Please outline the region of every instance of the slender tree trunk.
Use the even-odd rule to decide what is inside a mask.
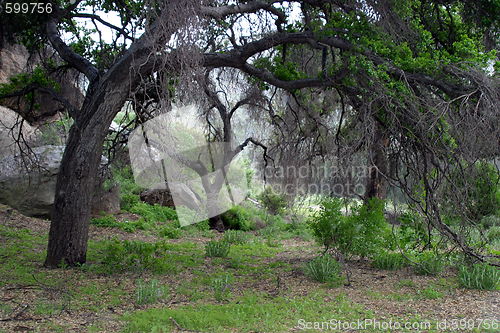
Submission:
[[[387,173],[388,168],[387,163],[387,156],[386,151],[389,144],[389,139],[387,135],[383,130],[380,124],[377,124],[374,140],[368,152],[368,177],[365,198],[366,204],[373,198],[377,198],[382,200],[386,200],[387,186],[387,182],[385,176]]]

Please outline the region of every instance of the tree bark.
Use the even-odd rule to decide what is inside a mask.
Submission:
[[[69,266],[73,266],[86,262],[86,257],[91,204],[96,176],[102,153],[103,143],[109,127],[113,119],[123,106],[128,96],[127,92],[139,84],[141,77],[150,74],[154,67],[155,62],[148,46],[150,42],[142,38],[103,76],[98,78],[90,84],[84,104],[71,129],[67,146],[63,156],[57,180],[53,215],[49,233],[49,240],[45,265],[49,267],[56,267],[63,263]]]
[[[387,163],[387,156],[386,152],[389,144],[389,139],[387,134],[383,130],[382,126],[377,122],[374,140],[369,149],[368,156],[368,176],[365,197],[365,202],[367,205],[372,198],[377,198],[382,200],[386,200],[387,186],[387,181],[385,177],[388,168]]]

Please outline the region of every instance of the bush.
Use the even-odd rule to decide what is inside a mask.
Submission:
[[[208,241],[205,247],[205,252],[207,257],[223,257],[223,258],[228,256],[230,249],[230,243],[224,240],[220,240],[222,241]]]
[[[340,251],[343,255],[352,254],[363,256],[367,256],[377,252],[378,246],[385,242],[384,238],[386,222],[383,213],[384,202],[375,198],[367,205],[362,205],[352,208],[352,214],[344,217],[341,213],[341,203],[340,199],[334,198],[327,198],[322,201],[320,211],[315,213],[312,218],[308,220],[308,224],[312,231],[317,243],[325,247],[325,250],[334,249]]]
[[[113,215],[109,215],[99,218],[91,218],[91,224],[92,224],[98,227],[119,227],[120,225],[119,223]]]
[[[378,253],[374,258],[372,265],[376,268],[386,270],[396,270],[401,268],[405,266],[405,258],[401,253],[397,252],[389,252],[383,251],[385,252]]]
[[[255,223],[252,218],[251,214],[248,212],[246,208],[239,206],[233,206],[232,208],[222,214],[221,213],[221,218],[225,226],[231,229],[247,231],[255,229]]]
[[[177,220],[177,214],[175,210],[169,207],[164,207],[157,204],[151,205],[147,203],[143,202],[137,202],[132,208],[131,206],[130,212],[136,214],[141,215],[148,223],[161,222],[165,222],[170,221]]]
[[[162,237],[165,237],[171,239],[178,239],[182,237],[183,236],[183,232],[181,229],[170,226],[166,225],[168,226],[164,226],[158,231],[158,235]]]
[[[305,269],[308,276],[317,281],[322,283],[329,282],[336,282],[340,284],[343,280],[341,273],[341,267],[337,261],[328,255],[325,255],[317,257],[307,264]]]
[[[166,288],[158,285],[158,280],[151,280],[150,284],[145,284],[140,281],[138,282],[138,286],[136,290],[136,296],[137,304],[141,305],[142,304],[147,304],[156,302],[158,300],[163,298],[166,293]]]
[[[417,255],[415,259],[417,263],[414,268],[417,274],[422,275],[427,275],[438,276],[442,272],[443,268],[443,262],[441,258],[437,258],[432,252],[424,252]]]
[[[146,222],[141,218],[135,221],[127,221],[119,222],[114,216],[111,215],[96,219],[92,218],[90,223],[99,227],[117,227],[121,229],[126,232],[132,233],[136,231],[136,229],[143,230],[150,229],[151,225]]]
[[[482,218],[481,223],[484,229],[488,229],[492,227],[500,227],[500,217],[499,217],[495,215],[490,215]]]
[[[108,273],[120,273],[126,270],[137,271],[142,271],[147,270],[155,273],[176,272],[176,267],[169,263],[167,256],[167,244],[164,242],[157,242],[153,243],[134,240],[134,241],[123,240],[122,242],[115,238],[108,242],[105,247],[102,262],[104,266],[104,271]]]
[[[224,240],[229,243],[232,244],[243,244],[247,243],[249,239],[249,235],[244,232],[240,230],[227,230],[224,234]]]
[[[288,199],[286,194],[277,194],[273,192],[272,186],[267,186],[263,192],[256,197],[268,211],[270,213],[274,215],[279,214],[284,214],[285,210],[288,206]]]
[[[496,213],[500,207],[500,199],[499,176],[497,171],[493,164],[486,162],[479,162],[471,164],[462,161],[462,166],[465,176],[458,172],[459,168],[451,174],[451,181],[454,183],[452,188],[450,183],[444,189],[443,198],[445,202],[443,209],[449,213],[447,215],[453,216],[457,211],[465,211],[467,217],[475,221],[480,221],[485,216],[491,215]],[[454,191],[459,191],[463,199],[458,202],[455,197],[450,196],[448,192],[453,193],[450,188]]]
[[[460,266],[458,276],[459,284],[464,287],[470,289],[494,290],[499,286],[500,282],[500,271],[496,268],[487,264],[486,262],[481,264],[476,264],[471,267],[464,265]]]
[[[486,235],[489,241],[490,242],[494,242],[498,240],[500,240],[500,226],[493,226],[495,227],[490,227]]]
[[[403,247],[408,248],[414,249],[418,247],[422,244],[427,244],[429,241],[428,233],[426,229],[424,224],[418,215],[414,211],[410,211],[402,214],[398,219],[400,222],[400,227],[398,233],[398,240]]]

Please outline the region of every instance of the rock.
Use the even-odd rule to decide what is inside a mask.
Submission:
[[[0,203],[6,204],[14,208],[25,215],[30,216],[46,218],[50,218],[54,203],[55,190],[57,177],[64,150],[64,146],[44,146],[31,149],[31,154],[21,155],[13,155],[5,156],[0,158]],[[98,186],[104,182],[103,178],[107,174],[102,166],[99,173]],[[103,158],[101,165],[107,166],[107,159]]]
[[[148,190],[141,193],[140,196],[141,200],[148,203],[152,205],[156,203],[161,206],[173,207],[174,209],[176,205],[182,205],[186,206],[191,209],[199,211],[201,206],[200,202],[195,194],[186,184],[180,183],[169,183],[167,188],[157,188],[159,187]]]
[[[11,76],[29,72],[33,68],[40,64],[47,59],[55,59],[57,66],[63,63],[60,57],[54,54],[54,52],[49,46],[42,50],[35,56],[30,56],[25,47],[21,45],[11,45],[5,44],[0,50],[0,83],[8,83]],[[57,113],[65,110],[61,103],[46,92],[37,92],[35,102],[41,107],[30,109],[30,103],[24,98],[9,98],[1,100],[2,105],[14,110],[25,118],[29,123],[40,121]],[[84,95],[78,85],[78,73],[74,70],[70,70],[65,73],[58,72],[50,75],[51,79],[59,85],[60,89],[57,93],[78,109],[83,105]]]
[[[117,183],[108,190],[103,192],[104,193],[94,195],[92,202],[92,207],[91,214],[96,215],[100,215],[103,211],[106,215],[115,214],[119,214],[121,211],[120,207],[119,190],[119,184]]]
[[[27,150],[27,147],[25,143],[30,143],[36,140],[35,129],[32,127],[24,120],[21,125],[22,118],[12,110],[2,106],[0,106],[0,156],[14,155],[19,153],[19,147],[15,140],[21,137],[20,145],[23,150]]]
[[[145,191],[140,194],[140,199],[145,202],[149,203],[151,205],[157,204],[161,206],[167,207],[171,207],[176,208],[171,194],[168,189],[151,189],[146,191]]]

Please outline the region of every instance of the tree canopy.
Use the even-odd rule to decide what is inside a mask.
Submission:
[[[400,186],[414,206],[428,218],[428,223],[453,239],[468,253],[480,257],[461,235],[451,230],[441,219],[438,197],[442,182],[454,183],[452,175],[457,168],[472,169],[477,161],[497,157],[499,149],[499,107],[498,72],[500,68],[497,55],[500,3],[496,1],[341,1],[329,0],[279,1],[170,1],[102,1],[50,2],[53,11],[42,15],[1,13],[3,39],[9,36],[29,46],[32,51],[49,43],[64,61],[60,68],[72,68],[85,75],[88,86],[84,105],[80,110],[66,104],[69,113],[75,119],[59,176],[56,194],[56,205],[50,235],[47,265],[56,266],[63,260],[70,264],[85,261],[91,190],[103,141],[110,123],[128,99],[136,105],[154,100],[156,109],[160,110],[174,98],[198,98],[198,87],[203,86],[204,70],[229,67],[240,70],[261,90],[282,89],[304,107],[318,113],[338,112],[336,126],[331,137],[313,128],[326,142],[335,136],[338,147],[350,152],[367,151],[367,164],[372,170],[368,180],[367,197],[384,197],[386,182]],[[310,107],[317,101],[311,92],[320,92],[337,101],[332,109]],[[465,199],[467,188],[452,185],[458,200]],[[465,223],[471,223],[471,216],[465,211],[459,213]],[[119,23],[110,22],[104,14],[116,14]],[[104,30],[112,31],[112,41],[104,39]],[[31,87],[49,89],[45,83]],[[277,115],[269,108],[270,118]]]

